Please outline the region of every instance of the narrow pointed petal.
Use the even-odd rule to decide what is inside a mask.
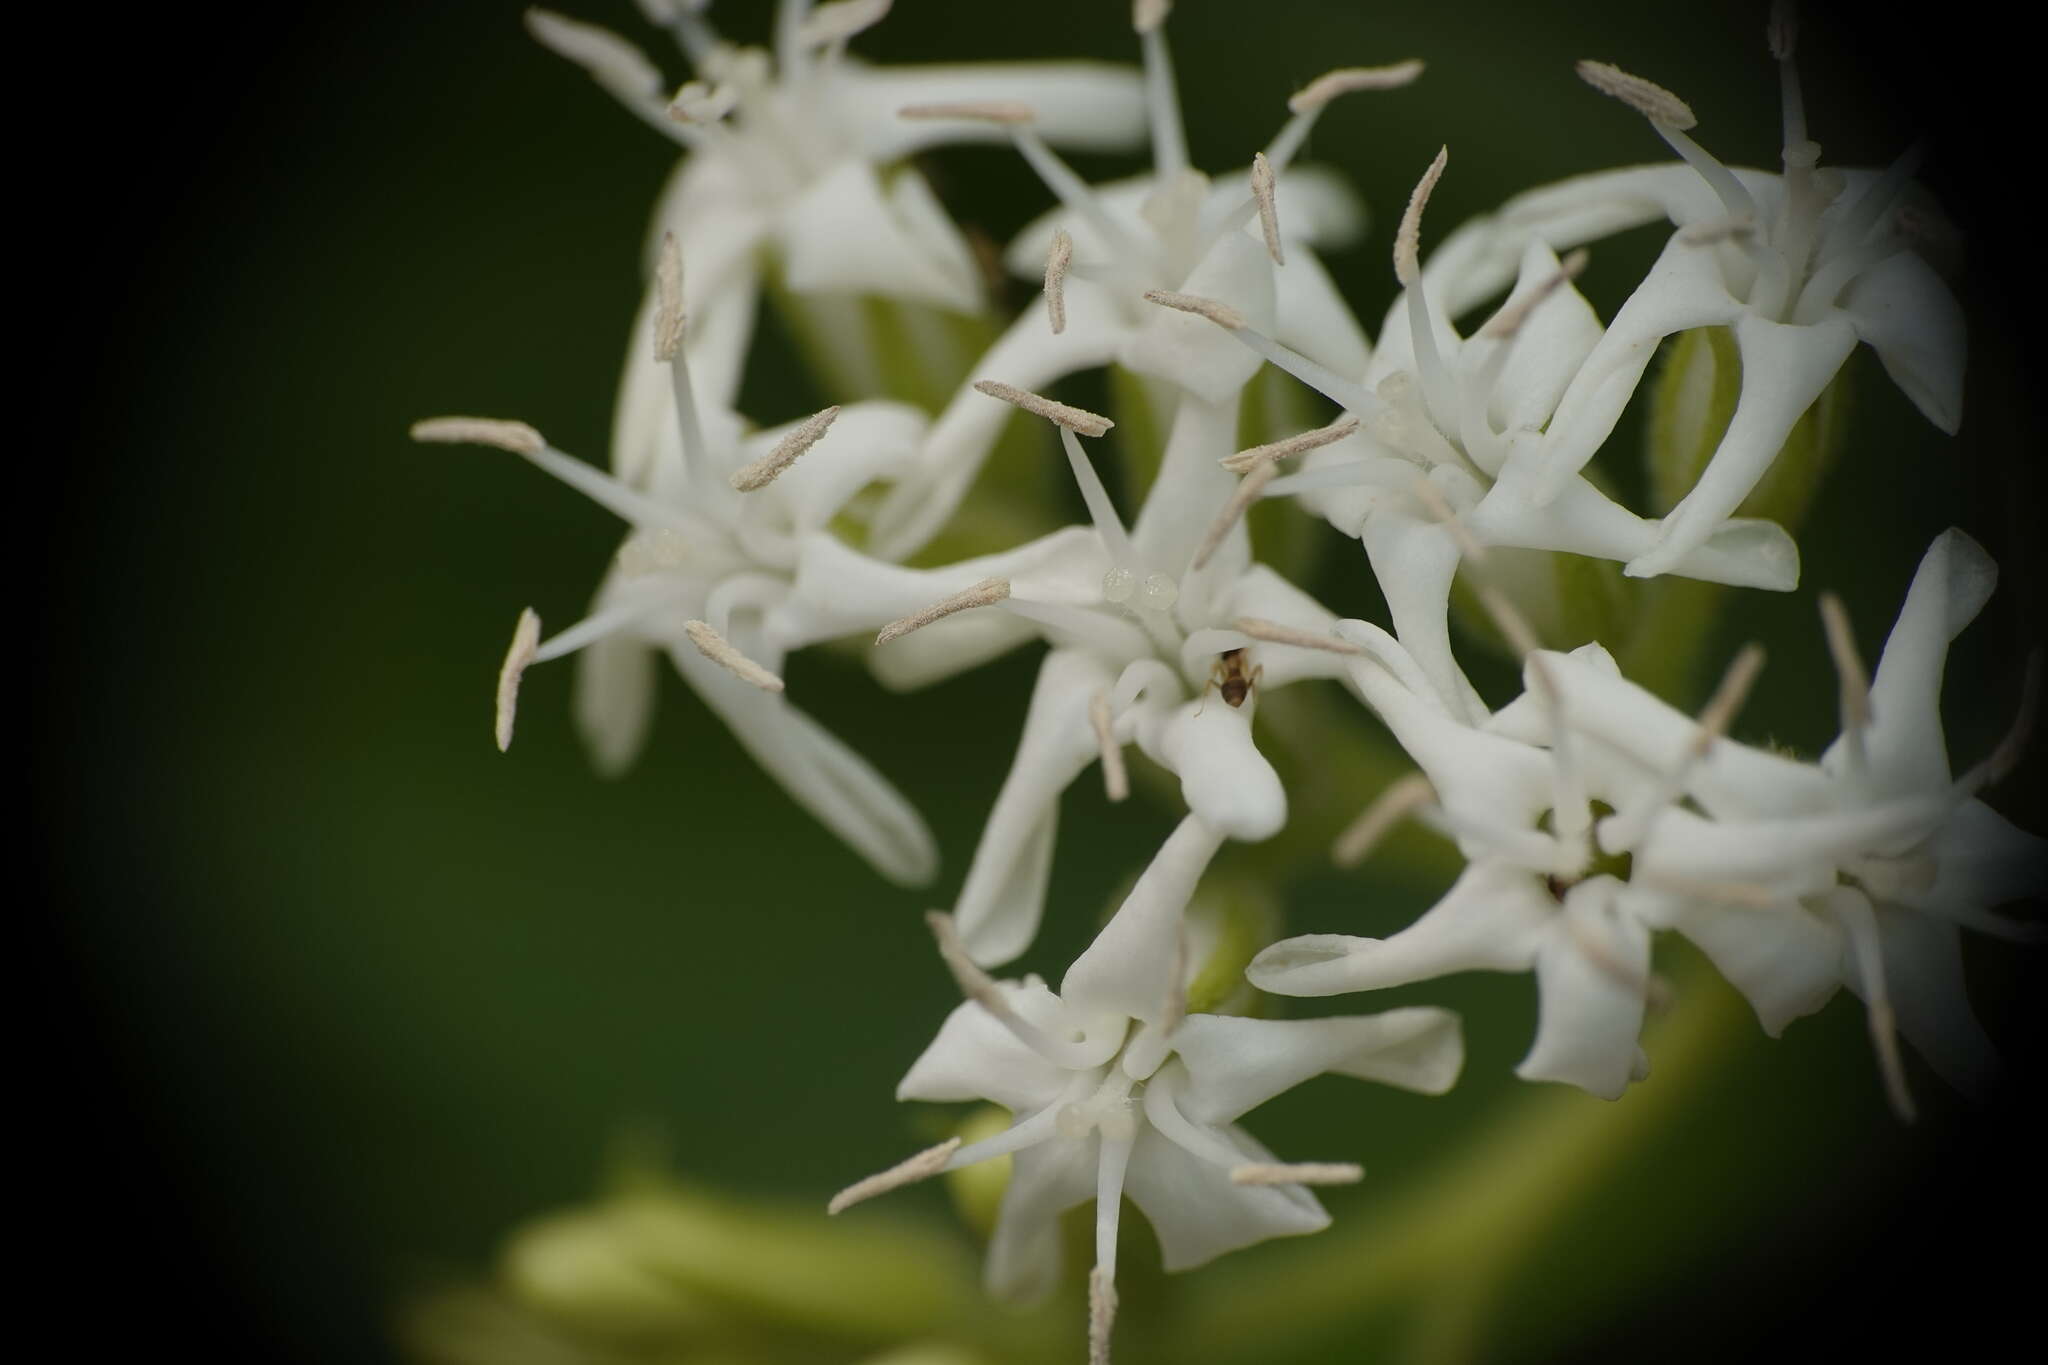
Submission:
[[[654,647],[634,633],[623,631],[603,637],[578,652],[572,700],[574,720],[596,770],[605,777],[618,777],[628,770],[643,747],[651,722],[657,687]],[[616,580],[608,577],[593,605],[605,603]]]
[[[1899,898],[1913,908],[1936,914],[1967,915],[1989,911],[2039,896],[2048,882],[2048,841],[2022,830],[1981,801],[1973,800],[1962,804],[1945,824],[1928,851],[1935,861],[1936,872],[1933,885],[1923,892]]]
[[[1776,1038],[1790,1022],[1821,1009],[1839,988],[1846,945],[1839,930],[1815,917],[1795,900],[1770,908],[1725,906],[1694,900],[1676,918],[1672,926],[1706,953],[1722,976],[1750,1002],[1765,1033]]]
[[[1143,1212],[1158,1236],[1165,1269],[1175,1272],[1201,1265],[1225,1253],[1276,1237],[1302,1235],[1326,1228],[1331,1219],[1311,1193],[1301,1185],[1233,1186],[1225,1169],[1191,1155],[1148,1127],[1139,1134],[1125,1183],[1125,1195]],[[1216,1138],[1242,1153],[1245,1163],[1272,1162],[1274,1155],[1241,1130],[1233,1127],[1211,1130]]]
[[[1286,940],[1259,953],[1246,972],[1259,989],[1282,995],[1319,996],[1384,988],[1468,970],[1521,971],[1533,964],[1558,909],[1533,874],[1492,864],[1469,866],[1441,900],[1408,928],[1384,940],[1335,935],[1312,935]]]
[[[1633,1078],[1649,980],[1649,933],[1638,921],[1617,911],[1611,880],[1598,878],[1573,887],[1555,924],[1543,938],[1535,963],[1540,999],[1538,1032],[1533,1047],[1515,1071],[1524,1080],[1550,1080],[1575,1085],[1600,1098],[1617,1099]]]
[[[1340,375],[1353,378],[1364,373],[1372,355],[1366,332],[1319,258],[1305,246],[1290,246],[1287,266],[1275,273],[1275,339]]]
[[[1177,577],[1189,564],[1212,518],[1234,489],[1236,478],[1218,463],[1235,449],[1239,406],[1238,394],[1234,391],[1220,403],[1209,403],[1190,393],[1178,401],[1157,474],[1131,533],[1133,547],[1141,561]]]
[[[1961,305],[1947,285],[1920,255],[1903,251],[1863,271],[1843,295],[1838,306],[1854,327],[1858,337],[1875,350],[1887,373],[1927,419],[1945,433],[1956,433],[1961,421],[1967,338]]]
[[[1119,360],[1127,369],[1173,383],[1210,403],[1221,403],[1237,393],[1262,364],[1261,358],[1207,319],[1171,308],[1150,307],[1119,353]],[[1254,329],[1269,333],[1273,329],[1275,306],[1273,268],[1262,247],[1251,238],[1234,232],[1216,243],[1181,284],[1178,291],[1224,302],[1239,312]]]
[[[886,190],[868,162],[850,158],[819,178],[777,222],[788,287],[796,293],[876,293],[906,298],[961,312],[973,312],[982,302],[971,253],[915,170],[902,170]]]
[[[975,962],[988,967],[1009,961],[1028,949],[1042,917],[1060,794],[1097,758],[1098,748],[1088,714],[1093,697],[1113,683],[1113,678],[1097,661],[1079,652],[1057,650],[1048,654],[1040,670],[1015,758],[989,816],[955,909],[959,930]]]
[[[1223,835],[1194,816],[1185,817],[1162,846],[1110,922],[1069,969],[1061,984],[1061,997],[1078,1010],[1150,1021],[1161,1019],[1169,1001],[1184,989],[1173,976],[1180,957],[1185,911],[1210,860],[1222,843]]]
[[[957,1006],[896,1088],[897,1099],[948,1103],[987,1099],[1021,1116],[1039,1110],[1060,1097],[1072,1074],[1035,1053],[983,1007],[970,1001]],[[1018,1014],[1050,1033],[1065,1037],[1067,1012],[1061,1002],[1035,977],[1026,983],[1000,982],[998,988]]]
[[[1435,1007],[1413,1007],[1375,1015],[1309,1020],[1274,1020],[1202,1014],[1188,1017],[1175,1037],[1173,1046],[1189,1076],[1189,1085],[1178,1101],[1181,1111],[1196,1123],[1225,1124],[1314,1076],[1329,1072],[1392,1084],[1427,1094],[1442,1094],[1454,1084],[1463,1062],[1463,1043],[1457,1015]]]
[[[2003,1064],[1968,999],[1959,928],[1940,919],[1880,904],[1875,907],[1888,992],[1899,1032],[1942,1079],[1965,1095],[1981,1099],[1995,1092]],[[1848,987],[1862,998],[1870,994],[1853,954],[1846,954],[1844,962]]]
[[[1473,722],[1484,715],[1484,707],[1456,661],[1448,632],[1448,602],[1462,554],[1454,535],[1436,520],[1413,515],[1401,503],[1390,501],[1368,517],[1359,533],[1376,577],[1387,597],[1396,635],[1428,677],[1437,698],[1456,715]]]
[[[924,412],[907,404],[887,401],[867,401],[844,405],[815,450],[781,473],[774,485],[799,534],[826,530],[851,499],[871,482],[896,478],[914,462],[929,424]],[[743,443],[741,459],[752,460],[772,449],[800,423],[787,423],[756,432]]]
[[[1495,430],[1511,432],[1542,427],[1556,408],[1562,396],[1603,335],[1597,315],[1572,283],[1555,284],[1563,269],[1555,253],[1542,241],[1532,241],[1526,249],[1516,286],[1502,307],[1514,307],[1519,301],[1541,291],[1543,295],[1510,339],[1475,338],[1468,342],[1464,365],[1483,370],[1494,347],[1510,348],[1488,395],[1488,416]]]
[[[984,1273],[985,1287],[994,1298],[1013,1304],[1030,1304],[1044,1299],[1059,1282],[1063,1261],[1059,1215],[1094,1198],[1097,1167],[1094,1139],[1055,1138],[1013,1154],[1010,1182],[1006,1187],[988,1250]]]

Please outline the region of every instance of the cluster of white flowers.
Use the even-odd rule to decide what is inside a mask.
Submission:
[[[1602,63],[1581,63],[1584,81],[1643,116],[1681,161],[1605,172],[1524,193],[1423,251],[1425,208],[1449,158],[1428,166],[1401,218],[1392,253],[1400,292],[1373,344],[1315,255],[1358,236],[1361,211],[1337,176],[1294,163],[1329,101],[1416,80],[1420,61],[1335,70],[1292,95],[1280,130],[1251,166],[1212,177],[1191,166],[1168,47],[1169,0],[1133,5],[1140,69],[1076,63],[873,69],[846,51],[889,0],[781,0],[771,53],[721,43],[697,0],[640,0],[696,68],[677,92],[639,50],[607,31],[536,10],[530,28],[686,153],[657,212],[648,291],[620,398],[609,474],[562,453],[521,422],[431,419],[414,436],[512,450],[618,514],[631,528],[585,619],[550,637],[524,612],[498,682],[497,742],[508,745],[523,670],[578,652],[577,716],[601,768],[628,764],[647,729],[657,647],[766,770],[885,877],[916,886],[936,876],[935,844],[909,800],[786,697],[780,668],[791,650],[860,634],[892,685],[931,683],[1039,638],[1048,645],[1009,770],[951,912],[930,919],[964,999],[899,1085],[899,1099],[993,1102],[1015,1117],[998,1136],[945,1143],[844,1191],[831,1208],[1004,1154],[1014,1161],[987,1259],[991,1291],[1029,1297],[1057,1282],[1060,1213],[1094,1200],[1091,1351],[1107,1359],[1121,1197],[1155,1225],[1169,1270],[1329,1221],[1308,1186],[1357,1180],[1350,1162],[1281,1163],[1235,1123],[1265,1099],[1328,1071],[1440,1094],[1463,1063],[1458,1018],[1435,1007],[1292,1022],[1188,1010],[1206,947],[1188,908],[1223,843],[1269,839],[1289,822],[1288,791],[1256,740],[1264,693],[1309,678],[1347,688],[1416,763],[1339,841],[1346,862],[1411,815],[1455,841],[1466,870],[1415,924],[1384,940],[1315,933],[1268,945],[1245,973],[1259,990],[1302,997],[1371,990],[1473,969],[1536,972],[1541,1016],[1519,1074],[1616,1098],[1649,1067],[1638,1037],[1655,992],[1651,940],[1673,930],[1700,947],[1774,1034],[1846,986],[1864,1001],[1893,1103],[1910,1113],[1895,1033],[1959,1087],[1982,1087],[1995,1060],[1963,992],[1959,932],[2026,933],[1997,909],[2040,888],[2048,849],[1978,799],[2018,758],[2024,728],[1957,777],[1939,719],[1944,656],[1992,591],[1995,566],[1968,535],[1950,530],[1929,549],[1870,678],[1838,602],[1820,612],[1839,675],[1841,738],[1812,763],[1726,737],[1762,660],[1746,650],[1696,718],[1630,680],[1600,641],[1545,649],[1488,557],[1568,554],[1748,589],[1795,590],[1798,549],[1776,522],[1735,516],[1861,339],[1930,422],[1956,429],[1964,354],[1959,306],[1916,248],[1930,229],[1909,156],[1882,173],[1822,170],[1805,125],[1788,7],[1768,30],[1784,93],[1783,169],[1729,169],[1691,140],[1692,111],[1662,87]],[[942,411],[864,400],[755,432],[732,408],[765,281],[843,349],[842,369],[861,383],[860,307],[895,307],[908,322],[988,307],[971,250],[908,153],[966,139],[1008,140],[1057,201],[1002,257],[1044,291],[980,357],[949,360],[964,382]],[[1060,795],[1092,762],[1121,800],[1128,744],[1177,778],[1187,814],[1060,988],[988,975],[1030,948],[1044,913]],[[1740,392],[1690,486],[1663,517],[1639,516],[1590,471],[1666,337],[1725,328],[1740,360]],[[910,567],[964,504],[1015,407],[1052,426],[1090,519],[1020,546],[939,567]],[[1389,605],[1392,631],[1333,612],[1255,557],[1246,512],[1270,499],[1294,500],[1361,544]],[[1040,391],[1105,365],[1135,376],[1163,436],[1156,477],[1127,526],[1083,445],[1115,424]],[[1605,326],[1576,286],[1588,241],[1663,218],[1672,230],[1657,264]],[[1460,573],[1522,663],[1523,695],[1495,709],[1465,677],[1447,622]],[[1270,363],[1337,408],[1328,424],[1239,449],[1249,387]],[[1125,149],[1150,136],[1149,173],[1091,186],[1053,148]]]

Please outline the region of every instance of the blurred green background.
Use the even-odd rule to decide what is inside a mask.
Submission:
[[[444,410],[517,415],[598,460],[638,286],[638,244],[670,150],[522,32],[514,3],[312,6],[231,38],[190,15],[137,20],[104,74],[122,116],[69,164],[56,212],[83,294],[61,325],[84,378],[65,495],[41,526],[49,621],[34,666],[35,845],[60,927],[51,1098],[69,1260],[99,1303],[211,1339],[220,1357],[386,1360],[406,1296],[487,1268],[510,1228],[590,1195],[621,1132],[655,1130],[689,1181],[804,1208],[921,1142],[925,1117],[890,1101],[894,1083],[954,1000],[917,913],[951,896],[1007,762],[1035,663],[1030,652],[922,695],[889,695],[836,655],[798,660],[791,691],[876,761],[931,819],[947,861],[932,894],[891,890],[797,811],[672,679],[646,757],[622,782],[592,777],[567,722],[568,670],[535,670],[509,757],[488,742],[490,684],[518,607],[570,620],[617,541],[608,517],[506,457],[409,446],[407,423]],[[1946,1296],[2009,1283],[2029,1262],[1972,1257],[1988,1198],[2010,1219],[2039,1194],[2005,1114],[1969,1110],[1916,1070],[1925,1119],[1908,1133],[1886,1115],[1856,1007],[1842,1000],[1770,1044],[1722,987],[1679,963],[1690,1050],[1617,1106],[1511,1081],[1534,1022],[1528,978],[1465,978],[1390,994],[1467,1011],[1468,1080],[1438,1102],[1329,1079],[1272,1104],[1252,1125],[1279,1152],[1364,1159],[1371,1173],[1324,1237],[1257,1248],[1140,1295],[1120,1349],[1231,1361],[1390,1358],[1453,1323],[1483,1359],[1697,1358],[1912,1316],[1973,1332],[1989,1320]],[[1337,105],[1312,143],[1374,206],[1370,241],[1332,264],[1371,331],[1391,296],[1390,224],[1439,143],[1454,153],[1424,240],[1529,185],[1657,154],[1647,128],[1573,79],[1573,58],[1605,57],[1674,85],[1699,111],[1706,146],[1752,165],[1775,159],[1776,92],[1757,7],[1184,0],[1171,26],[1196,161],[1218,172],[1242,166],[1278,124],[1285,95],[1327,67],[1427,57],[1421,85]],[[1836,165],[1886,160],[1927,124],[1940,136],[1932,178],[1972,231],[1973,370],[1966,431],[1951,442],[1925,425],[1863,356],[1848,449],[1802,540],[1809,578],[1798,595],[1744,598],[1728,634],[1764,638],[1773,659],[1744,731],[1811,748],[1831,734],[1833,703],[1811,593],[1842,590],[1872,654],[1929,537],[1960,523],[2000,557],[2006,584],[1954,656],[1951,749],[1974,759],[2006,724],[2038,605],[2040,509],[2030,363],[1995,304],[2031,306],[1998,251],[2024,228],[1985,186],[2001,123],[1938,60],[1965,45],[1946,29],[1919,51],[1819,14],[1802,49],[1813,125]],[[1120,0],[1005,6],[902,0],[858,50],[874,58],[1134,56]],[[1084,779],[1065,804],[1048,932],[1023,966],[1055,975],[1174,817],[1140,801],[1115,809]],[[1384,934],[1430,900],[1433,885],[1381,885],[1368,870],[1277,887],[1296,928]],[[1013,155],[992,149],[943,153],[929,167],[954,211],[1000,241],[1045,201]],[[1501,1220],[1484,1263],[1374,1301],[1386,1229],[1436,1226],[1438,1216]],[[1973,950],[1980,1010],[2029,1075],[2042,1056],[2017,949]],[[743,406],[775,422],[819,405],[771,323]],[[1516,1195],[1468,1180],[1425,1216],[1408,1207],[1492,1142],[1526,1142]],[[1657,248],[1650,236],[1597,249],[1586,289],[1609,312]],[[575,13],[621,27],[683,71],[623,0],[587,0]],[[736,36],[765,32],[767,4],[719,3],[714,14]],[[1364,575],[1333,541],[1325,588],[1342,607]],[[2032,768],[2000,802],[2034,830],[2044,825]],[[897,1214],[952,1227],[942,1191],[902,1194]],[[1332,1264],[1355,1269],[1358,1306],[1329,1290]],[[1079,1318],[1068,1317],[1055,1359],[1079,1355]]]

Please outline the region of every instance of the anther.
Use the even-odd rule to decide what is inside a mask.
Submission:
[[[888,1170],[861,1180],[841,1191],[828,1202],[828,1215],[836,1215],[861,1202],[942,1173],[954,1153],[962,1144],[958,1136],[916,1154]]]
[[[737,470],[730,476],[730,485],[738,492],[753,492],[769,484],[824,437],[841,410],[835,404],[804,420],[793,429],[767,453]]]
[[[955,101],[914,104],[898,109],[898,117],[911,120],[951,120],[981,122],[1005,126],[1029,125],[1036,120],[1035,110],[1029,105],[1012,101]]]
[[[500,752],[507,751],[512,740],[520,685],[524,670],[533,662],[539,643],[541,620],[530,607],[523,610],[515,628],[515,633],[502,664],[497,681],[494,727],[495,741]]]
[[[1247,319],[1235,309],[1226,304],[1201,296],[1173,291],[1156,289],[1147,291],[1142,297],[1147,301],[1160,306],[1203,317],[1221,327],[1234,331],[1247,326]]]
[[[1263,237],[1270,256],[1276,266],[1285,266],[1284,252],[1279,230],[1275,195],[1276,179],[1273,169],[1263,151],[1254,155],[1250,176],[1251,191],[1258,211]]]
[[[1397,279],[1405,287],[1413,287],[1420,277],[1419,254],[1421,217],[1431,194],[1447,164],[1448,146],[1441,149],[1414,188],[1399,224],[1394,251],[1394,262]]]
[[[894,0],[828,0],[813,11],[797,29],[798,42],[811,46],[818,46],[847,40],[879,22],[889,13]]]
[[[1533,290],[1503,308],[1478,331],[1477,336],[1490,339],[1504,339],[1517,333],[1537,308],[1559,289],[1582,274],[1590,258],[1589,253],[1582,248],[1570,253],[1560,264],[1560,269]]]
[[[657,303],[655,323],[655,360],[666,365],[675,359],[683,343],[686,319],[682,303],[682,268],[679,246],[673,232],[665,232],[656,265]]]
[[[1322,107],[1344,94],[1361,91],[1394,89],[1410,84],[1424,72],[1425,63],[1419,59],[1409,59],[1384,66],[1333,70],[1319,77],[1290,97],[1288,104],[1289,111],[1298,114]]]
[[[1409,774],[1391,783],[1334,840],[1331,851],[1332,863],[1341,868],[1352,868],[1363,862],[1382,839],[1402,820],[1415,811],[1436,802],[1437,795],[1427,776],[1419,772]]]
[[[1118,1305],[1118,1298],[1112,1276],[1099,1267],[1091,1268],[1089,1284],[1089,1335],[1090,1365],[1110,1365],[1110,1341]]]
[[[1663,87],[1604,62],[1581,60],[1576,65],[1577,75],[1593,88],[1628,105],[1654,123],[1678,131],[1684,131],[1697,126],[1697,119],[1690,107],[1679,97]]]
[[[1687,246],[1705,246],[1733,240],[1743,240],[1755,234],[1756,226],[1753,219],[1728,217],[1695,224],[1680,230],[1677,236]]]
[[[1698,720],[1699,728],[1691,750],[1696,757],[1705,757],[1714,741],[1726,733],[1735,716],[1739,712],[1765,661],[1765,651],[1760,644],[1752,642],[1743,648],[1728,668]]]
[[[475,444],[497,448],[523,455],[536,455],[546,449],[546,441],[536,429],[524,422],[472,417],[442,417],[416,421],[410,429],[411,439],[424,443]]]
[[[1116,424],[1110,419],[992,379],[974,382],[973,389],[985,395],[1005,401],[1084,436],[1101,437]]]
[[[1336,635],[1302,630],[1263,618],[1239,617],[1231,622],[1231,628],[1256,640],[1350,656],[1367,657],[1368,650]]]
[[[685,623],[685,633],[690,642],[708,659],[727,669],[742,680],[765,691],[779,693],[785,690],[784,680],[746,656],[704,621],[693,619]]]
[[[1774,0],[1767,26],[1767,40],[1772,57],[1779,62],[1790,61],[1795,52],[1799,28],[1797,6],[1790,0]]]
[[[1201,571],[1248,509],[1277,475],[1279,467],[1271,462],[1253,467],[1239,483],[1206,532],[1190,564],[1191,570]]]
[[[1172,0],[1133,0],[1132,15],[1132,26],[1136,34],[1143,35],[1158,29],[1166,20],[1172,8]]]
[[[1321,1163],[1250,1163],[1233,1167],[1230,1172],[1231,1182],[1236,1185],[1266,1186],[1284,1184],[1325,1185],[1353,1184],[1363,1180],[1364,1168],[1357,1163],[1325,1162]]]
[[[1063,229],[1055,229],[1044,273],[1044,290],[1051,330],[1056,335],[1063,333],[1066,325],[1066,311],[1064,293],[1064,283],[1072,262],[1073,246],[1071,236]]]
[[[1090,702],[1090,721],[1098,743],[1106,795],[1111,802],[1122,802],[1129,794],[1128,776],[1121,746],[1115,737],[1109,699],[1105,692],[1097,692]]]
[[[1235,473],[1248,473],[1262,466],[1269,466],[1287,458],[1329,445],[1348,437],[1358,430],[1360,423],[1356,417],[1347,417],[1337,422],[1276,441],[1246,449],[1224,458],[1219,462],[1223,468]]]
[[[876,636],[875,645],[882,646],[942,619],[963,611],[988,606],[1006,600],[1011,594],[1011,582],[1002,578],[988,578],[941,600],[911,615],[889,623]]]

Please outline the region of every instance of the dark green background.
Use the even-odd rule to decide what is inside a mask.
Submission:
[[[32,738],[32,864],[46,873],[55,937],[31,936],[22,969],[47,1006],[26,1042],[49,1072],[17,1118],[53,1156],[52,1264],[103,1313],[77,1327],[110,1346],[125,1319],[231,1357],[379,1359],[394,1298],[445,1271],[481,1266],[507,1227],[589,1192],[605,1144],[631,1120],[660,1126],[689,1175],[742,1191],[815,1200],[916,1140],[891,1088],[952,1000],[916,913],[951,894],[1008,758],[1033,666],[1024,656],[921,696],[888,696],[838,658],[798,660],[792,691],[878,761],[932,820],[947,861],[935,899],[887,888],[785,801],[684,689],[668,683],[651,748],[626,781],[593,779],[569,732],[566,669],[535,671],[509,758],[488,743],[489,683],[518,607],[569,620],[616,541],[608,517],[505,457],[408,445],[407,423],[446,410],[523,416],[567,448],[600,459],[649,204],[669,165],[668,148],[523,35],[512,4],[470,3],[165,15],[63,41],[99,51],[93,135],[58,144],[46,184],[62,285],[56,393],[25,385],[24,406],[58,408],[64,481],[51,503],[16,504],[44,574]],[[1773,1046],[1751,1036],[1684,1101],[1683,1120],[1576,1202],[1486,1328],[1490,1355],[1738,1353],[1784,1314],[1823,1336],[1907,1320],[1973,1333],[2026,1265],[1980,1249],[1985,1200],[2011,1218],[2039,1194],[2003,1113],[1971,1115],[1921,1072],[1927,1121],[1905,1135],[1884,1114],[1856,1011],[1841,1001]],[[1968,286],[1977,326],[1966,432],[1940,440],[1866,363],[1848,452],[1807,536],[1805,592],[1742,602],[1742,627],[1774,650],[1752,730],[1810,746],[1828,735],[1833,707],[1810,590],[1840,588],[1873,650],[1928,537],[1956,522],[1999,555],[2008,583],[1960,648],[1950,689],[1955,753],[1981,754],[2009,713],[2040,549],[2032,370],[2005,319],[2032,322],[2033,279],[2007,155],[1998,35],[1956,21],[1908,43],[1820,17],[1810,26],[1809,108],[1831,162],[1887,159],[1920,123],[1942,133],[1933,178],[1976,235]],[[1390,221],[1439,143],[1454,152],[1427,235],[1532,184],[1657,153],[1640,121],[1577,84],[1569,62],[1597,55],[1667,81],[1700,111],[1702,141],[1728,158],[1769,164],[1776,107],[1758,7],[1186,0],[1172,26],[1197,162],[1234,168],[1271,135],[1287,93],[1329,66],[1428,57],[1423,84],[1335,107],[1311,150],[1353,176],[1376,210],[1369,244],[1332,264],[1372,330],[1390,295]],[[1402,993],[1471,1012],[1471,1081],[1437,1103],[1327,1081],[1278,1104],[1257,1128],[1278,1150],[1325,1155],[1331,1133],[1362,1134],[1376,1184],[1331,1203],[1353,1218],[1494,1112],[1533,1018],[1527,979],[1491,978]],[[860,50],[877,59],[1130,54],[1118,0],[1005,7],[903,0]],[[1054,972],[1170,821],[1167,811],[1108,808],[1085,780],[1066,805],[1050,932],[1026,965]],[[955,209],[1001,239],[1044,201],[1013,156],[991,150],[944,154],[933,169]],[[1317,872],[1288,894],[1296,926],[1384,933],[1424,895]],[[1985,1008],[2026,1072],[2041,1055],[2013,949],[1981,953]],[[771,334],[746,410],[777,421],[817,405]],[[1597,252],[1588,290],[1609,309],[1656,247],[1649,239]],[[1284,1247],[1252,1251],[1186,1283],[1215,1295]],[[577,8],[657,45],[623,0]],[[729,31],[760,33],[766,7],[721,1]],[[2005,800],[2041,828],[2037,795],[2022,778]],[[1989,76],[1953,65],[1976,42]]]

